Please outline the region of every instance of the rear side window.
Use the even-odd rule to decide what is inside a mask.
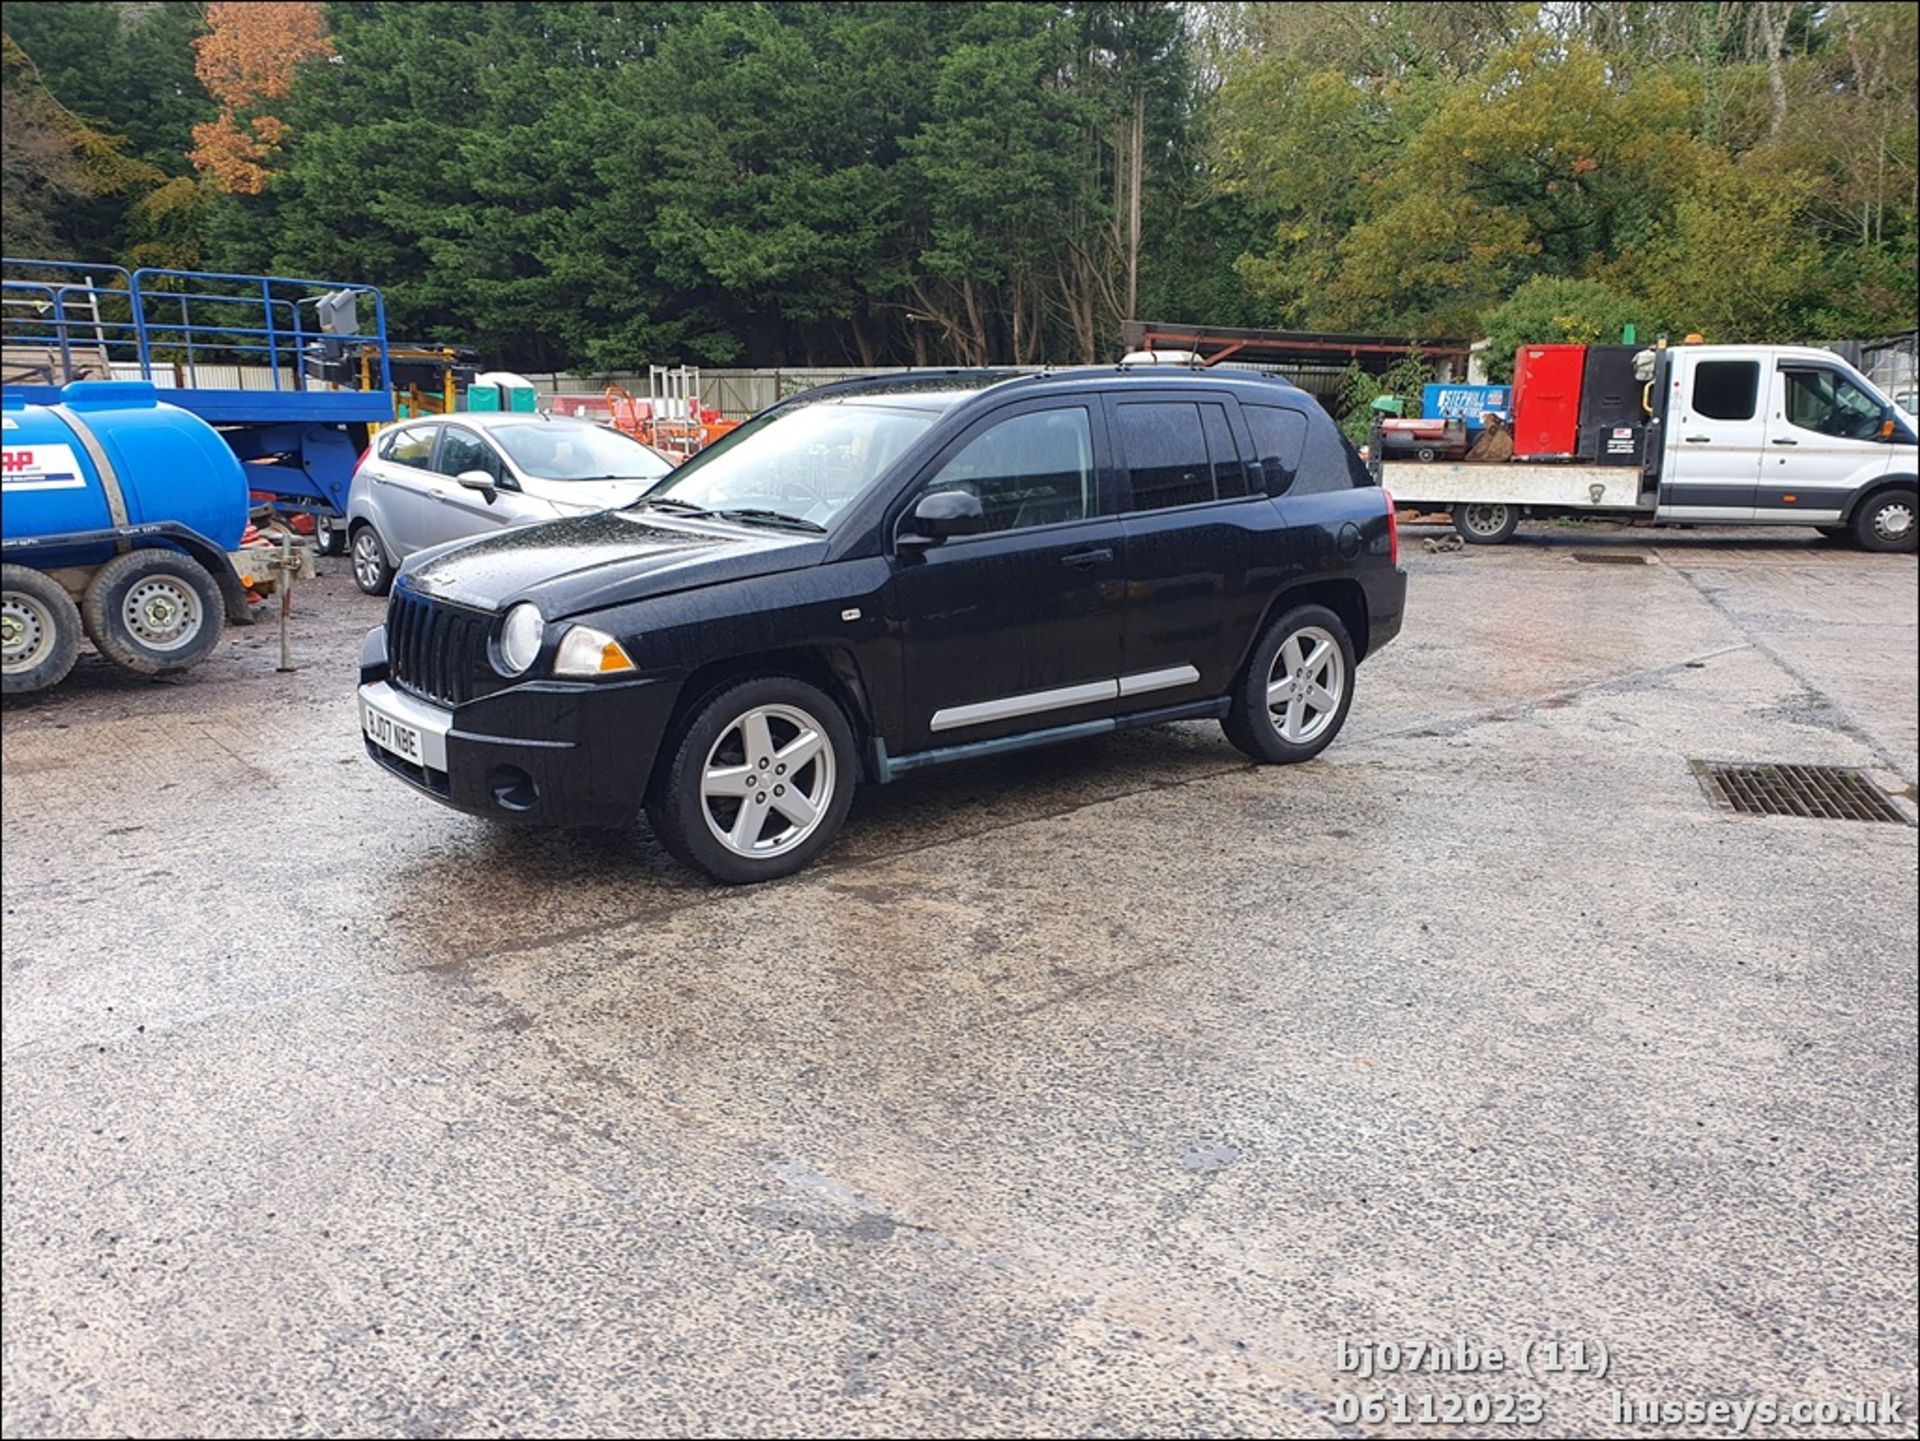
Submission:
[[[1131,480],[1133,510],[1169,508],[1214,500],[1216,494],[1211,461],[1198,404],[1137,402],[1118,405],[1119,438]]]
[[[1703,361],[1696,366],[1693,384],[1692,409],[1701,416],[1720,420],[1737,421],[1751,419],[1755,415],[1760,367],[1758,361]]]
[[[1215,491],[1218,498],[1224,499],[1241,497],[1249,494],[1250,484],[1247,467],[1242,457],[1224,405],[1203,402],[1199,407],[1213,469]]]
[[[391,463],[425,470],[430,469],[436,426],[406,426],[396,431],[386,443],[382,453],[383,458]]]
[[[1300,468],[1307,430],[1307,418],[1301,412],[1286,408],[1242,403],[1243,409],[1262,468],[1268,494],[1279,495],[1291,487]]]

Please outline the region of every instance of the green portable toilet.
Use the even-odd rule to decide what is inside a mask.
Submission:
[[[532,413],[537,410],[537,396],[533,384],[521,376],[506,372],[487,372],[477,376],[467,391],[466,409],[473,412],[490,412],[506,411]]]

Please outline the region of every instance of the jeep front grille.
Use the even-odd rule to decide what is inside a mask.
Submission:
[[[390,675],[395,686],[425,699],[447,706],[458,705],[491,688],[492,671],[488,661],[488,639],[494,623],[491,614],[449,605],[396,587],[390,597],[386,625]]]

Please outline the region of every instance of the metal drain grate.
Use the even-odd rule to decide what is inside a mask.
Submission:
[[[1624,552],[1586,551],[1575,551],[1572,558],[1578,562],[1592,564],[1648,565],[1652,559],[1646,555]]]
[[[1857,768],[1807,765],[1738,764],[1693,760],[1690,765],[1710,800],[1718,807],[1743,813],[1910,824],[1873,781]]]

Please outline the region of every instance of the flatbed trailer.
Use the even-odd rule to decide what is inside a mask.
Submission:
[[[1920,528],[1920,484],[1914,420],[1835,353],[1810,347],[1689,345],[1650,351],[1635,450],[1641,463],[1597,464],[1580,460],[1510,460],[1500,463],[1392,461],[1373,460],[1376,475],[1403,510],[1448,510],[1461,537],[1472,545],[1508,541],[1522,518],[1579,515],[1690,525],[1798,525],[1849,538],[1871,551],[1913,551]]]

